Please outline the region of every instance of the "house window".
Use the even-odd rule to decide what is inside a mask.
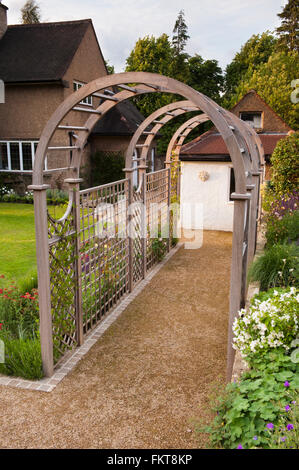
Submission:
[[[231,199],[231,194],[235,192],[235,177],[234,170],[231,166],[230,170],[229,185],[229,201],[233,201],[232,197]]]
[[[9,169],[8,158],[7,144],[5,143],[0,143],[0,169],[3,170],[7,170]]]
[[[82,104],[90,106],[93,106],[92,97],[93,96],[88,96],[79,103]],[[79,89],[85,85],[84,83],[76,82],[73,83],[74,92],[78,91]]]
[[[26,141],[21,142],[13,141],[0,141],[0,171],[23,172],[31,172],[33,168],[34,158],[38,142]]]
[[[240,118],[252,127],[256,129],[261,129],[262,127],[262,113],[260,112],[241,112],[240,114]]]

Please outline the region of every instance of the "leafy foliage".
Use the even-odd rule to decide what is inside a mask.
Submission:
[[[127,61],[126,71],[143,71],[157,73],[174,78],[187,84],[210,97],[219,101],[223,83],[222,71],[216,60],[205,60],[197,54],[191,58],[185,51],[186,44],[189,37],[188,33],[188,29],[184,19],[183,11],[181,11],[176,22],[174,29],[174,35],[171,42],[167,35],[163,34],[159,37],[147,36],[138,40]],[[156,110],[178,99],[178,97],[170,94],[156,93],[137,97],[133,100],[143,115],[147,117]],[[158,143],[158,152],[161,154],[165,153],[170,139],[179,125],[180,125],[193,115],[186,114],[182,117],[178,117],[162,128],[160,132],[161,136]],[[199,131],[207,131],[210,125],[206,124],[196,130],[196,136]],[[194,139],[194,133],[191,133],[188,137],[187,141]]]
[[[223,90],[224,80],[221,68],[219,66],[217,60],[204,60],[200,55],[196,54],[194,56],[189,58],[188,64],[189,68],[189,75],[188,84],[193,88],[209,97],[214,100],[220,103],[220,95]]]
[[[29,24],[40,23],[41,19],[40,8],[38,4],[35,0],[28,0],[24,5],[21,10],[21,15],[22,23],[25,24]]]
[[[121,180],[125,177],[123,170],[125,166],[125,158],[123,152],[102,151],[98,151],[90,157],[90,163],[92,171],[88,171],[88,175],[86,177],[86,183],[87,187],[93,187]]]
[[[299,26],[298,28],[299,20],[299,0],[289,0],[285,6],[282,12],[277,15],[282,19],[282,24],[276,30],[279,37],[278,46],[284,48],[288,49],[290,51],[295,51],[299,52]]]
[[[299,54],[296,52],[273,52],[267,62],[261,64],[246,74],[240,83],[239,83],[230,99],[225,102],[226,107],[231,107],[239,101],[249,90],[254,89],[262,98],[278,115],[284,119],[291,128],[298,129],[299,115],[298,107],[291,100],[291,93],[293,92],[292,83],[298,72],[298,66]]]
[[[180,55],[184,50],[186,46],[187,42],[190,37],[188,34],[188,28],[185,21],[184,16],[184,11],[180,10],[179,14],[175,23],[175,25],[173,31],[174,34],[172,39],[172,43],[174,48],[177,55]]]
[[[286,242],[290,243],[299,241],[299,210],[297,210],[292,213],[288,213],[282,217],[270,218],[268,220],[266,232],[267,248],[276,244],[282,244]]]
[[[297,390],[299,386],[299,365],[292,362],[291,358],[280,348],[263,354],[257,354],[250,360],[251,369],[242,375],[239,383],[230,383],[214,403],[215,418],[211,425],[201,430],[210,434],[210,439],[212,447],[233,449],[240,448],[270,448],[269,431],[279,425],[281,415],[286,414],[285,407],[290,405],[294,399]]]
[[[298,190],[299,160],[298,158],[299,154],[299,132],[296,132],[283,139],[278,142],[271,157],[272,171],[272,175],[271,180],[275,194],[280,197],[294,190]]]
[[[41,354],[39,336],[39,316],[37,290],[33,290],[22,294],[13,281],[8,288],[0,289],[0,340],[4,342],[5,360],[4,364],[0,364],[0,373],[22,377],[28,379],[38,379],[43,376]]]
[[[298,391],[294,396],[292,401],[290,405],[286,405],[282,413],[279,418],[277,426],[274,427],[272,431],[269,432],[268,441],[268,447],[272,449],[299,449],[299,396]]]
[[[6,375],[12,375],[18,377],[22,377],[29,380],[41,379],[43,376],[42,366],[41,349],[39,338],[29,339],[17,338],[19,339],[13,339],[5,342],[5,363],[0,365],[0,372]]]
[[[299,265],[298,261],[299,257],[299,247],[294,244],[282,244],[280,245],[274,245],[265,251],[261,256],[256,259],[250,268],[248,278],[253,281],[260,281],[260,290],[265,291],[273,287],[278,287],[299,286]]]
[[[226,67],[225,80],[225,86],[226,98],[225,102],[228,107],[233,106],[237,100],[234,96],[238,87],[244,80],[248,80],[256,69],[262,64],[267,63],[270,57],[273,52],[277,41],[273,35],[268,30],[260,35],[254,35],[242,46],[240,51],[235,56],[232,62]]]

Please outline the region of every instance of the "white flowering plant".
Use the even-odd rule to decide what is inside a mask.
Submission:
[[[266,295],[254,298],[248,310],[241,309],[233,324],[233,331],[235,336],[233,344],[234,349],[239,350],[243,358],[254,354],[268,351],[274,348],[283,348],[289,352],[292,343],[298,334],[299,312],[299,290],[294,287],[286,289],[273,289]]]

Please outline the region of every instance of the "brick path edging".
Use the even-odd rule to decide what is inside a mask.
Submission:
[[[51,378],[46,378],[36,381],[31,381],[19,378],[4,376],[0,376],[0,386],[6,386],[21,389],[33,390],[43,392],[52,392],[65,376],[71,372],[78,363],[87,353],[91,348],[104,333],[117,319],[135,298],[140,294],[153,278],[167,263],[172,256],[177,253],[179,249],[183,246],[183,243],[179,243],[167,254],[163,260],[148,273],[145,279],[140,282],[132,292],[124,297],[124,298],[98,326],[90,334],[82,346],[77,348],[61,362]]]

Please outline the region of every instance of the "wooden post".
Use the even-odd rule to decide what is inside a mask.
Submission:
[[[143,274],[143,278],[147,277],[146,276],[147,270],[147,212],[146,199],[147,181],[147,177],[146,173],[143,173],[142,176],[142,205],[141,220],[142,228],[141,226],[142,233],[141,231],[142,241],[142,256]]]
[[[252,174],[254,184],[255,182],[256,188],[255,202],[256,210],[256,215],[255,234],[255,238],[254,255],[256,251],[257,238],[257,234],[258,228],[260,221],[262,209],[261,200],[261,186],[262,174],[262,170],[258,170],[260,171],[254,172]]]
[[[168,177],[168,193],[167,210],[167,214],[168,234],[168,242],[167,246],[168,252],[170,251],[172,244],[172,231],[170,226],[171,218],[170,212],[171,200],[171,169],[169,168],[167,173]]]
[[[73,200],[74,222],[76,234],[75,247],[75,301],[76,323],[76,338],[78,346],[82,345],[84,341],[83,334],[83,319],[82,296],[82,272],[81,259],[80,248],[81,240],[80,233],[81,235],[80,216],[80,183],[84,180],[80,178],[69,178],[63,181],[68,184],[70,189],[73,193]]]
[[[34,193],[35,230],[36,232],[36,251],[38,278],[39,309],[40,321],[40,337],[43,372],[46,377],[51,377],[54,372],[53,349],[52,324],[51,305],[50,273],[49,256],[48,229],[47,206],[46,191],[51,187],[48,185],[32,185],[27,188]]]
[[[242,277],[244,229],[245,214],[247,199],[251,198],[249,194],[237,194],[233,193],[231,197],[234,201],[234,219],[233,232],[232,255],[231,275],[230,292],[229,322],[228,329],[227,358],[227,374],[226,378],[228,382],[231,380],[232,373],[235,355],[235,351],[232,347],[233,339],[233,331],[232,329],[234,320],[240,308],[241,302]]]
[[[257,195],[258,187],[257,189],[257,184],[253,184],[251,185],[247,185],[247,191],[251,194],[250,209],[248,224],[248,266],[252,261],[254,256],[255,250],[255,244],[256,222],[256,213]]]
[[[128,208],[127,215],[126,226],[128,241],[128,289],[131,293],[133,289],[133,268],[134,246],[134,242],[132,236],[132,229],[131,225],[133,217],[132,215],[133,193],[134,190],[133,185],[133,170],[126,171],[126,178],[128,178]]]

